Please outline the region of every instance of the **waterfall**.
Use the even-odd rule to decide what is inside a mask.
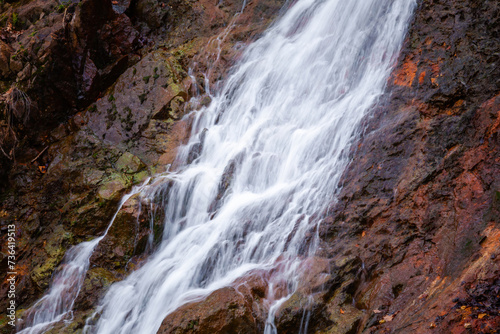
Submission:
[[[383,95],[387,80],[402,43],[408,22],[415,5],[415,0],[298,0],[261,38],[248,47],[239,63],[232,70],[223,87],[213,95],[211,105],[195,113],[191,138],[188,144],[180,150],[177,158],[183,167],[169,175],[168,182],[157,182],[142,190],[142,197],[152,200],[161,195],[165,204],[164,236],[161,243],[145,264],[122,281],[113,284],[100,302],[96,312],[97,323],[86,327],[84,332],[106,334],[128,333],[155,334],[166,316],[187,302],[200,299],[256,269],[273,269],[279,262],[281,277],[287,281],[290,295],[298,285],[297,276],[301,261],[316,252],[318,246],[317,229],[323,212],[335,199],[340,178],[348,162],[347,151],[360,132],[359,124]],[[265,333],[275,333],[274,314],[287,295],[271,302]],[[306,328],[310,316],[305,313],[303,322]],[[192,154],[197,147],[200,154]]]

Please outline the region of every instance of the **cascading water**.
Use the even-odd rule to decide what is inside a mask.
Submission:
[[[134,187],[131,192],[123,197],[119,205],[117,210],[103,235],[90,241],[84,242],[72,248],[66,253],[61,266],[55,272],[48,292],[27,311],[25,315],[26,328],[20,331],[19,334],[37,334],[42,333],[51,327],[55,323],[65,319],[70,312],[81,288],[87,271],[89,266],[89,260],[94,250],[101,240],[106,236],[123,204],[132,196],[140,192],[149,181],[149,178],[142,186]]]
[[[301,260],[315,253],[317,246],[316,230],[321,221],[318,217],[335,198],[340,177],[348,161],[345,151],[356,137],[360,122],[381,96],[405,34],[407,24],[415,4],[415,0],[298,0],[264,36],[249,47],[221,90],[213,96],[211,105],[196,113],[190,141],[180,152],[178,158],[185,165],[168,177],[169,181],[147,187],[141,195],[152,200],[163,193],[165,206],[164,236],[159,247],[143,266],[123,281],[113,284],[102,300],[95,314],[98,323],[86,326],[85,332],[106,334],[127,333],[155,334],[166,315],[187,302],[202,298],[215,290],[230,284],[253,269],[270,269],[280,265],[280,276],[287,281],[290,295],[297,286],[297,272]],[[288,296],[270,302],[266,333],[275,333],[273,318],[278,307]],[[189,154],[194,145],[203,147],[199,156]],[[305,314],[303,331],[307,329],[309,315]]]
[[[293,292],[295,270],[300,258],[314,253],[316,246],[314,237],[304,242],[306,233],[319,223],[313,216],[322,212],[333,199],[339,179],[347,162],[345,150],[353,139],[359,123],[382,94],[392,65],[398,52],[415,2],[410,0],[369,0],[359,1],[329,0],[325,1],[303,0],[297,2],[263,37],[248,48],[242,60],[209,107],[197,113],[190,143],[180,152],[179,159],[187,162],[191,146],[202,144],[204,149],[195,161],[171,177],[175,180],[166,193],[165,230],[161,246],[145,265],[123,281],[113,285],[103,299],[98,311],[101,315],[95,327],[88,326],[87,331],[98,333],[156,333],[165,316],[186,302],[203,296],[234,281],[250,270],[258,268],[273,268],[279,257]],[[265,331],[272,332],[272,318]]]

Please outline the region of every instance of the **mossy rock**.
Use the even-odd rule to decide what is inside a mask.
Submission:
[[[98,190],[98,194],[101,199],[106,200],[112,200],[117,199],[122,196],[126,189],[130,187],[130,182],[128,178],[123,175],[118,173],[112,174],[103,181],[101,186]]]
[[[116,169],[122,172],[130,174],[132,173],[136,173],[143,169],[145,165],[138,157],[128,152],[125,152],[118,160],[116,163]]]
[[[84,170],[83,176],[85,184],[90,185],[95,185],[99,184],[102,180],[104,175],[104,171],[96,169],[90,168],[88,168]]]
[[[65,231],[63,227],[59,225],[54,230],[44,244],[44,252],[37,257],[39,260],[43,255],[44,261],[35,266],[30,275],[31,278],[36,285],[42,290],[48,287],[49,281],[56,267],[62,260],[66,251],[66,249],[64,245],[66,241],[71,241],[74,235],[69,232]]]
[[[47,253],[50,257],[56,257],[58,258],[64,255],[65,251],[63,246],[63,242],[67,240],[71,240],[73,236],[71,232],[65,231],[63,227],[59,225],[55,229],[51,234],[51,236],[46,242],[44,248]]]
[[[35,267],[31,272],[30,276],[33,281],[41,290],[45,290],[49,284],[49,280],[57,265],[58,265],[62,258],[62,255],[61,258],[52,257],[48,258],[45,262]]]
[[[150,176],[150,173],[147,171],[142,171],[133,175],[132,182],[133,184],[137,184],[143,182],[146,178]]]
[[[73,316],[72,320],[69,324],[67,320],[63,320],[56,324],[51,328],[47,331],[43,333],[48,334],[82,334],[86,319],[88,317],[94,312],[93,308],[92,310],[88,310],[84,312],[75,312]]]
[[[100,267],[89,269],[87,273],[81,289],[75,304],[78,309],[89,309],[98,302],[99,299],[111,285],[113,283],[118,280],[111,272]]]

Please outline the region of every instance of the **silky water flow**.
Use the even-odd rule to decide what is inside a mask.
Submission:
[[[145,202],[162,201],[164,213],[164,230],[162,240],[145,264],[122,281],[112,284],[84,329],[85,333],[114,334],[155,334],[166,316],[185,303],[202,299],[215,290],[227,286],[254,270],[272,270],[277,272],[270,281],[267,296],[268,315],[264,333],[275,333],[274,316],[279,307],[297,288],[301,261],[316,253],[318,246],[317,231],[321,215],[334,200],[339,190],[339,180],[348,162],[347,150],[359,135],[361,121],[382,97],[388,77],[396,60],[415,4],[415,0],[299,0],[258,40],[250,45],[221,88],[212,94],[211,105],[195,112],[191,138],[188,144],[180,149],[177,159],[181,164],[178,170],[134,189],[122,202],[139,193]],[[69,250],[46,295],[32,307],[22,334],[43,333],[54,323],[68,316],[81,286],[94,248],[104,235]],[[274,289],[278,281],[286,282],[286,292],[278,294]],[[306,332],[310,315],[305,311],[300,331]],[[192,155],[195,147],[202,150],[198,155]]]

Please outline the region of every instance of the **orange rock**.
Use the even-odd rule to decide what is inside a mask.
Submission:
[[[424,82],[425,77],[426,73],[425,71],[422,71],[419,77],[419,85],[422,85]]]
[[[394,82],[397,85],[401,86],[412,87],[411,86],[416,75],[417,69],[417,64],[408,58],[403,64],[400,69],[398,73],[396,75]]]

